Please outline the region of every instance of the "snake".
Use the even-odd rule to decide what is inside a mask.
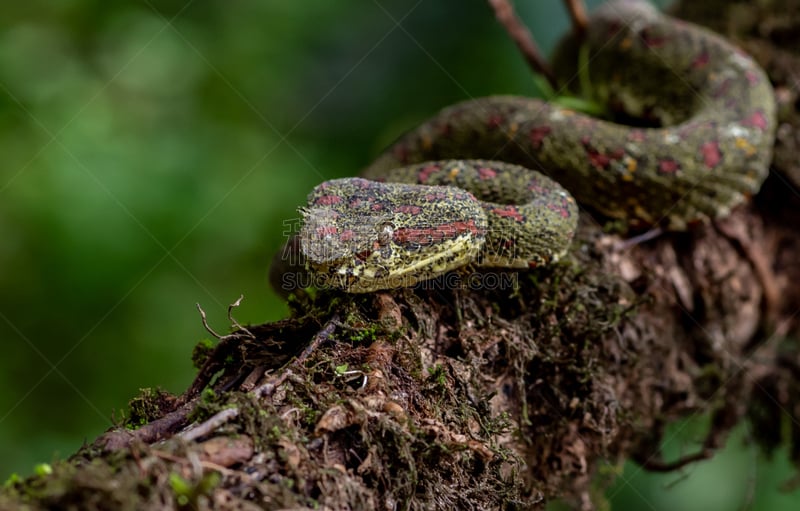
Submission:
[[[357,177],[329,180],[313,189],[301,213],[303,220],[298,243],[305,266],[314,274],[316,285],[358,293],[409,286],[461,267],[531,268],[555,263],[567,252],[577,227],[579,205],[587,213],[624,222],[629,230],[655,227],[677,232],[725,215],[758,191],[768,173],[776,124],[774,92],[764,71],[745,53],[715,33],[671,17],[642,0],[611,0],[594,10],[584,31],[569,34],[556,47],[551,67],[565,89],[586,94],[609,110],[608,119],[583,114],[560,104],[529,97],[497,95],[469,100],[447,107],[393,143]],[[592,86],[590,91],[579,90],[582,72]]]

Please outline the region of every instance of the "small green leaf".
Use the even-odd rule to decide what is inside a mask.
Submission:
[[[5,487],[10,487],[22,481],[21,477],[16,473],[12,473],[6,480],[3,485]]]
[[[599,117],[601,117],[606,113],[604,107],[598,103],[590,100],[571,96],[559,96],[552,101],[563,107],[580,112]]]
[[[592,96],[593,87],[592,85],[589,71],[590,67],[590,50],[588,44],[582,44],[579,50],[578,59],[578,75],[580,86],[580,92],[581,96],[587,98]]]
[[[546,78],[542,75],[538,74],[533,74],[533,81],[535,86],[539,91],[544,99],[551,101],[556,97],[556,93]]]
[[[37,475],[42,476],[53,474],[53,470],[51,465],[47,463],[40,463],[34,466],[34,471]]]
[[[178,474],[174,472],[170,474],[169,479],[170,484],[173,490],[177,496],[186,496],[191,493],[191,484]]]

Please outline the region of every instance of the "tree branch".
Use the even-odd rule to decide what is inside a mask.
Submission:
[[[538,47],[530,32],[524,25],[516,14],[509,0],[487,0],[493,9],[497,20],[505,29],[520,51],[531,69],[545,77],[550,85],[554,90],[558,88],[558,84],[554,74]]]

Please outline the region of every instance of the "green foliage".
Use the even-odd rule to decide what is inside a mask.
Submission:
[[[47,463],[39,463],[34,466],[34,473],[39,476],[44,476],[52,474],[53,470],[51,465]]]
[[[16,472],[12,472],[6,480],[4,481],[3,486],[6,487],[10,487],[22,481],[22,479]]]
[[[211,354],[216,346],[216,342],[209,339],[203,339],[194,346],[191,357],[192,361],[192,365],[194,368],[199,370],[203,365]]]
[[[447,375],[445,369],[442,365],[437,363],[427,369],[431,380],[436,382],[440,387],[444,387],[446,384],[446,379]]]
[[[209,495],[214,488],[220,483],[221,477],[219,473],[214,471],[206,472],[195,484],[176,473],[170,473],[169,481],[176,498],[176,502],[179,508],[198,509],[198,497],[205,495]]]
[[[188,386],[195,371],[190,358],[195,340],[206,335],[194,304],[200,302],[213,329],[227,331],[226,306],[242,293],[245,298],[234,314],[241,324],[273,321],[286,315],[287,307],[266,285],[266,267],[310,189],[322,180],[356,173],[383,145],[448,103],[493,92],[529,93],[529,72],[482,2],[427,2],[414,6],[396,0],[366,5],[356,0],[287,2],[57,2],[4,3],[0,24],[0,223],[0,336],[4,349],[0,370],[0,473],[29,470],[37,460],[66,455],[114,424],[110,417],[140,389],[160,387],[177,394]],[[459,30],[444,30],[458,11]]]
[[[137,429],[153,420],[162,416],[165,410],[171,409],[174,400],[172,395],[160,389],[143,388],[139,390],[139,395],[129,401],[124,423],[125,427],[132,429]]]

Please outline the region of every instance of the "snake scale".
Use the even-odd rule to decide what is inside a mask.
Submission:
[[[776,121],[774,94],[766,75],[746,54],[708,30],[671,18],[642,0],[611,0],[593,12],[583,39],[571,34],[557,46],[552,68],[568,87],[575,87],[581,48],[587,49],[592,99],[608,106],[613,120],[602,120],[550,103],[526,97],[493,96],[466,101],[445,109],[395,142],[357,178],[336,179],[319,184],[309,195],[307,207],[300,209],[305,222],[299,235],[299,248],[318,284],[357,293],[410,285],[468,264],[493,267],[528,268],[555,262],[567,250],[577,225],[577,203],[604,216],[622,220],[632,228],[658,226],[671,230],[684,230],[691,224],[722,216],[759,189],[768,172]]]

